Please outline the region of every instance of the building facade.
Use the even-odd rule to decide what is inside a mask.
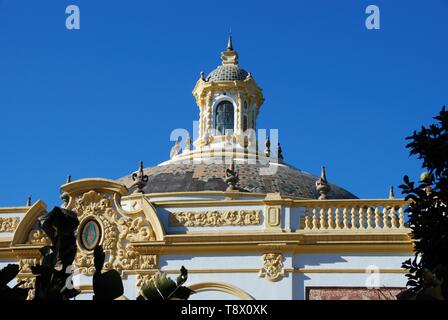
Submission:
[[[230,36],[226,50],[221,53],[221,64],[206,77],[202,72],[193,91],[199,110],[199,124],[192,140],[188,134],[181,135],[171,150],[170,159],[152,168],[141,168],[130,175],[116,180],[97,178],[69,181],[61,187],[62,206],[77,213],[79,222],[74,284],[82,293],[76,299],[92,299],[93,249],[98,243],[102,245],[107,255],[106,268],[114,268],[121,273],[125,287],[125,299],[135,299],[142,285],[159,271],[175,277],[183,264],[189,271],[188,286],[196,292],[190,299],[394,299],[396,294],[405,288],[406,278],[400,264],[413,255],[413,242],[404,221],[406,202],[391,195],[388,199],[360,199],[346,190],[328,182],[323,167],[321,177],[316,177],[285,163],[277,137],[257,132],[257,121],[264,99],[262,91],[250,73],[241,68]],[[30,267],[40,262],[39,248],[48,243],[48,239],[39,226],[38,219],[48,211],[43,200],[23,207],[0,207],[0,268],[12,262],[20,264],[21,268],[18,278],[25,281],[25,286],[33,288],[34,280]]]

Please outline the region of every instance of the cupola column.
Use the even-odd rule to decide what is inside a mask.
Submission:
[[[243,131],[243,109],[242,111],[243,106],[242,97],[241,93],[238,93],[237,98],[237,119],[237,134],[241,134]]]

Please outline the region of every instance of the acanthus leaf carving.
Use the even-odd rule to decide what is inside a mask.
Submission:
[[[202,211],[190,212],[192,211],[170,213],[169,218],[170,226],[205,227],[214,226],[237,226],[260,225],[260,212],[257,210],[235,210],[219,211],[213,210],[215,211]]]

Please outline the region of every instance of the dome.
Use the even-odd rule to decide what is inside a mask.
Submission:
[[[240,81],[244,80],[248,76],[248,72],[243,69],[242,69],[237,65],[227,64],[229,65],[220,65],[207,76],[206,81],[215,81],[213,82],[222,81]]]
[[[182,192],[195,191],[226,191],[227,185],[223,180],[225,169],[229,166],[224,164],[183,164],[173,163],[144,169],[144,173],[148,176],[148,181],[143,190],[146,193]],[[238,187],[244,189],[249,192],[260,193],[280,193],[281,195],[302,198],[317,199],[319,195],[315,187],[315,183],[319,178],[284,164],[278,165],[278,171],[273,175],[260,175],[260,168],[268,168],[261,164],[238,164],[237,162],[236,167],[239,173],[239,182]],[[327,196],[328,199],[356,199],[356,196],[342,188],[330,183],[331,189]],[[132,175],[129,175],[118,180],[118,182],[125,184],[129,189],[130,194],[134,191]]]

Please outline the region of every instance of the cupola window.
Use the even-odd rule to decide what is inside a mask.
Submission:
[[[215,113],[215,128],[217,131],[216,135],[222,135],[226,134],[226,130],[234,130],[234,108],[232,103],[228,101],[222,101],[217,105]]]

